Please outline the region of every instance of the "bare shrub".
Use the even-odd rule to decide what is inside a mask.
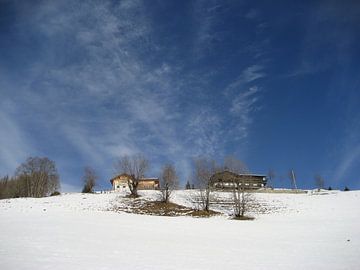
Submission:
[[[94,187],[96,186],[96,182],[98,178],[98,177],[94,169],[88,166],[84,168],[84,172],[83,179],[84,185],[82,191],[82,193],[93,193],[94,191]]]
[[[235,219],[236,218],[244,219],[245,215],[248,211],[250,207],[250,202],[253,200],[252,195],[246,192],[244,180],[239,180],[234,178],[232,182],[233,198],[233,206]],[[248,168],[245,163],[239,160],[232,156],[227,156],[224,161],[224,167],[225,169],[237,174],[248,174],[249,172]]]
[[[62,194],[58,191],[54,191],[54,192],[49,195],[52,196],[58,196]]]
[[[199,206],[202,210],[207,211],[211,210],[209,209],[211,198],[211,194],[212,188],[211,179],[212,175],[214,175],[218,169],[215,161],[205,157],[201,157],[194,160],[194,179],[199,189],[198,200]]]
[[[269,183],[266,185],[272,188],[276,187],[275,186],[275,182],[274,180],[276,176],[276,175],[275,171],[273,169],[269,169],[268,173],[267,177],[268,176]]]
[[[0,178],[0,199],[8,198],[12,197],[10,195],[11,193],[10,188],[12,180],[9,176],[5,176],[5,177]]]
[[[16,177],[17,183],[14,187],[14,191],[16,196],[34,197],[42,197],[50,195],[53,192],[59,189],[60,185],[59,180],[59,176],[56,167],[55,162],[51,160],[46,157],[42,158],[38,157],[29,157],[26,162],[20,165],[16,170]]]
[[[177,188],[178,186],[178,177],[174,166],[170,164],[168,164],[163,167],[162,172],[160,179],[161,183],[160,186],[161,196],[161,200],[166,203],[168,203],[173,190]]]
[[[250,207],[250,202],[253,200],[252,195],[247,192],[245,192],[245,184],[244,182],[234,181],[233,184],[233,202],[234,214],[235,218],[241,218],[245,217],[245,214],[249,211]]]
[[[319,174],[316,174],[314,177],[316,187],[320,190],[321,189],[325,189],[325,182],[324,178]]]

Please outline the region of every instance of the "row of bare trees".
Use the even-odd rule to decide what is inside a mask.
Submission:
[[[249,172],[246,165],[241,161],[232,156],[230,156],[225,158],[224,163],[221,165],[217,164],[216,161],[205,157],[201,157],[194,159],[194,170],[192,178],[197,188],[197,192],[195,195],[195,200],[199,206],[199,210],[209,212],[212,199],[211,197],[213,190],[212,176],[216,173],[225,170],[240,174]],[[116,164],[117,173],[122,174],[124,173],[130,176],[127,183],[130,189],[131,197],[138,197],[138,185],[141,179],[143,178],[149,167],[149,163],[145,157],[140,154],[138,154],[130,157],[126,155],[120,158]],[[160,177],[160,187],[161,201],[166,203],[170,200],[172,192],[178,187],[178,177],[175,167],[171,164],[167,164],[163,166]],[[233,188],[234,215],[237,217],[243,217],[248,209],[250,196],[245,190],[245,184],[238,182],[234,179]]]
[[[50,195],[60,188],[59,175],[56,168],[55,162],[45,157],[44,158],[38,157],[30,157],[16,169],[15,176],[11,177],[6,176],[0,179],[0,198],[30,197],[42,197]]]
[[[195,181],[199,191],[197,201],[198,199],[199,208],[204,211],[210,211],[210,204],[212,200],[211,196],[214,189],[212,180],[212,176],[216,173],[226,170],[238,174],[249,173],[247,166],[241,161],[232,156],[229,156],[224,159],[223,165],[217,164],[215,160],[204,157],[201,157],[194,160],[194,173],[193,177]],[[245,183],[241,182],[237,179],[233,179],[232,188],[232,198],[234,210],[234,217],[243,217],[248,210],[251,195],[245,190]]]
[[[149,162],[142,154],[137,154],[132,156],[125,155],[121,157],[115,165],[116,172],[122,174],[126,174],[130,176],[127,183],[132,197],[138,197],[138,186],[141,179],[144,178],[145,174],[149,168]],[[160,184],[161,198],[163,202],[169,202],[172,191],[178,187],[178,178],[175,167],[171,164],[167,164],[163,166],[160,178]]]

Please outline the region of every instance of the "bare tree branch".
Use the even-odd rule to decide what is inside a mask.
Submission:
[[[162,172],[160,179],[161,183],[161,190],[160,188],[162,201],[167,203],[169,201],[171,194],[174,189],[178,187],[178,179],[174,165],[168,164],[163,167]]]
[[[93,193],[94,191],[94,187],[96,186],[96,182],[98,178],[98,177],[94,169],[88,166],[84,168],[84,173],[83,178],[84,186],[82,192],[85,193]]]
[[[324,189],[325,187],[325,181],[323,177],[319,174],[317,174],[314,176],[315,182],[315,184],[318,189]]]
[[[125,155],[120,158],[115,166],[119,174],[125,174],[129,175],[128,184],[130,191],[132,196],[137,197],[138,195],[137,191],[139,182],[140,182],[140,179],[144,177],[146,171],[148,170],[149,164],[148,160],[142,155],[141,154],[137,154],[132,156]]]
[[[59,177],[56,167],[55,162],[50,160],[46,157],[42,158],[36,157],[29,157],[26,162],[20,165],[16,170],[16,178],[19,184],[18,191],[21,196],[32,197],[41,197],[49,195],[56,190],[60,188]]]
[[[194,179],[199,189],[199,192],[200,206],[202,210],[209,211],[211,191],[212,191],[211,178],[216,172],[220,170],[217,166],[215,161],[207,158],[197,158],[194,162]]]

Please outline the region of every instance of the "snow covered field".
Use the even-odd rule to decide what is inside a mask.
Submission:
[[[253,221],[237,221],[221,216],[211,218],[167,217],[147,216],[107,211],[117,199],[118,194],[66,194],[61,196],[37,199],[31,198],[0,200],[0,269],[139,269],[305,269],[360,269],[360,191],[334,192],[320,195],[304,194],[255,194],[258,200],[278,210],[266,214],[252,213],[257,218]],[[174,201],[178,203],[189,204],[189,194],[185,191],[175,193]],[[144,196],[155,196],[147,191]]]

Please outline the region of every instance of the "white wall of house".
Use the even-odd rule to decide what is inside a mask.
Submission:
[[[130,191],[127,181],[128,180],[122,179],[115,179],[113,182],[113,190],[119,192],[126,191],[126,192]]]

